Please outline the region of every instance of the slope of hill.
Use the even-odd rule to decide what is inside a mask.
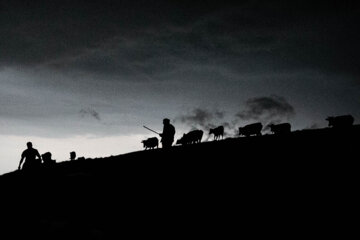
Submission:
[[[260,137],[236,138],[185,146],[177,146],[168,150],[160,149],[136,152],[112,157],[58,163],[54,168],[48,168],[36,173],[25,173],[18,171],[0,176],[0,185],[2,192],[3,207],[10,212],[2,214],[7,223],[3,227],[11,232],[12,237],[34,236],[41,239],[85,238],[90,239],[102,239],[129,234],[133,237],[141,236],[224,237],[242,234],[287,236],[288,231],[307,237],[310,230],[324,230],[331,228],[335,235],[333,226],[352,225],[344,217],[344,213],[351,211],[355,200],[354,189],[357,178],[357,148],[360,136],[360,125],[344,130],[324,129],[297,131],[285,136],[264,135]],[[344,232],[339,233],[344,238]]]

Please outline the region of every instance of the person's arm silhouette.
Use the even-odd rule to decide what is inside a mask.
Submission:
[[[41,164],[42,158],[38,151],[36,149],[36,155],[39,159]]]

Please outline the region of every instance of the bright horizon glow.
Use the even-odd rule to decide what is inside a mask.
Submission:
[[[150,136],[143,135],[128,135],[104,137],[97,137],[90,135],[77,136],[65,138],[58,138],[32,137],[28,136],[24,137],[12,135],[0,135],[0,142],[2,143],[0,146],[0,174],[2,174],[16,170],[17,170],[21,155],[21,154],[26,148],[26,143],[30,141],[33,143],[33,147],[38,150],[40,154],[47,152],[52,152],[52,158],[59,162],[65,161],[70,159],[70,152],[75,150],[77,157],[94,158],[100,158],[114,155],[112,156],[123,154],[130,152],[144,150],[140,141]]]
[[[95,158],[102,158],[120,155],[132,152],[145,150],[141,141],[148,138],[157,136],[156,134],[148,133],[145,134],[133,134],[113,136],[98,136],[91,134],[78,135],[71,137],[57,138],[33,136],[4,135],[0,135],[0,175],[17,170],[20,161],[21,153],[27,148],[26,143],[30,141],[33,143],[33,148],[37,149],[41,155],[46,152],[51,152],[53,158],[57,163],[70,160],[70,151],[76,151],[76,157]],[[180,138],[185,130],[180,127],[176,129],[174,144],[175,146],[176,140]],[[202,142],[209,140],[208,132],[204,132]],[[158,147],[161,148],[161,142]],[[161,137],[158,136],[159,142]],[[229,135],[226,137],[233,137]]]

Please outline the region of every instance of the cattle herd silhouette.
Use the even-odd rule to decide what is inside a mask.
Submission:
[[[339,129],[343,129],[352,126],[354,122],[354,117],[351,115],[340,115],[342,116],[329,117],[325,119],[328,121],[328,127]],[[181,138],[176,141],[176,145],[183,145],[196,144],[201,142],[204,132],[203,130],[196,129],[184,134]],[[238,135],[246,137],[255,136],[262,136],[263,124],[260,122],[255,122],[238,128]],[[268,126],[272,134],[277,135],[285,135],[291,133],[291,124],[287,122],[283,123],[275,124],[269,124]],[[224,126],[217,126],[219,127],[209,129],[209,136],[213,135],[213,140],[215,141],[220,140],[224,138]],[[156,137],[152,137],[142,141],[145,150],[150,149],[158,148],[159,142]]]
[[[18,169],[37,169],[41,165],[45,167],[50,167],[56,163],[56,160],[53,160],[50,151],[40,155],[37,150],[32,148],[32,143],[28,142],[28,149],[24,151]],[[351,127],[354,122],[354,117],[351,115],[343,115],[339,116],[325,118],[327,119],[329,128],[336,129],[341,131]],[[175,145],[192,145],[201,143],[204,134],[204,130],[196,129],[184,134],[181,138],[176,141]],[[264,128],[262,122],[255,122],[238,128],[238,136],[241,137],[261,136]],[[283,136],[291,133],[291,124],[286,122],[283,123],[267,125],[267,129],[270,129],[272,135]],[[208,133],[209,137],[213,135],[213,141],[216,141],[224,139],[224,126],[218,126],[218,127],[209,129]],[[159,148],[159,141],[157,137],[151,137],[141,142],[145,150]],[[76,154],[74,151],[70,153],[70,160],[76,160]],[[164,133],[158,133],[148,128],[146,128],[163,137]],[[78,157],[77,160],[85,160],[85,157]],[[22,168],[21,168],[24,158],[26,159]],[[175,128],[174,130],[172,134],[175,134]],[[36,159],[37,156],[40,159]],[[163,144],[163,139],[161,141]],[[164,143],[162,147],[164,148]]]

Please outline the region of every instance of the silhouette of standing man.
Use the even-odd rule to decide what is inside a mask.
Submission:
[[[27,145],[27,149],[23,151],[19,165],[18,169],[28,170],[29,169],[33,169],[37,167],[41,164],[41,157],[38,151],[32,147],[32,143],[28,141]],[[25,158],[25,161],[22,167],[21,169],[21,165],[23,162]],[[38,157],[38,159],[35,158]]]
[[[175,127],[171,124],[169,119],[165,118],[164,120],[163,118],[163,122],[164,128],[163,126],[163,131],[160,135],[162,139],[161,140],[163,149],[164,148],[169,148],[171,147],[174,140],[175,131]]]

